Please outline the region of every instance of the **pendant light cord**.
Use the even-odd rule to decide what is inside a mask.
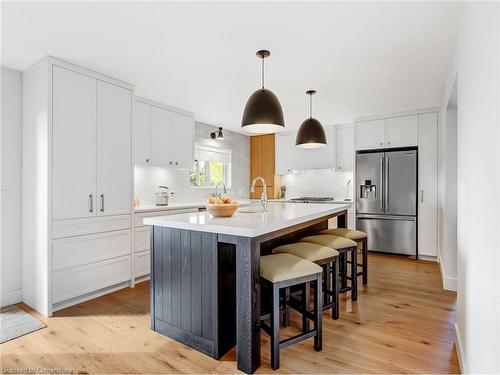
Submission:
[[[262,85],[262,89],[264,89],[264,56],[260,59],[262,59],[262,75],[261,79]]]
[[[310,95],[310,118],[312,118],[312,94],[308,94]]]

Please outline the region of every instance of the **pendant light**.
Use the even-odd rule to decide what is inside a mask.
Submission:
[[[275,133],[284,129],[284,120],[282,108],[278,99],[274,93],[264,87],[264,59],[270,55],[270,52],[266,50],[261,50],[256,53],[258,57],[262,59],[262,87],[254,92],[247,101],[244,111],[242,121],[241,128],[250,133],[257,134],[262,134]]]
[[[316,119],[312,117],[312,96],[317,92],[314,90],[309,90],[305,93],[310,96],[310,117],[303,122],[300,127],[297,134],[296,141],[296,147],[306,149],[322,148],[326,146],[327,142],[325,132],[320,122]]]

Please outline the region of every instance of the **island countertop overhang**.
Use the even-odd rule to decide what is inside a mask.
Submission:
[[[322,218],[326,218],[347,210],[351,204],[307,204],[285,203],[274,203],[268,205],[268,212],[260,212],[260,206],[254,205],[255,212],[249,212],[248,207],[243,207],[230,218],[220,218],[214,217],[207,212],[197,212],[165,216],[161,216],[145,218],[143,222],[147,225],[189,230],[237,236],[246,237],[257,237],[295,225]]]

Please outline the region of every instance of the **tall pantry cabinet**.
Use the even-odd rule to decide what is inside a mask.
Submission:
[[[122,287],[130,281],[132,272],[131,252],[132,174],[132,100],[134,86],[47,56],[23,73],[23,295],[24,302],[49,317],[55,310],[104,293],[106,289]]]

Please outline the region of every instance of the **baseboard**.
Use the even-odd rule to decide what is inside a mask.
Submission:
[[[442,278],[442,282],[443,288],[444,290],[453,291],[457,292],[457,280],[455,276],[455,278],[449,277],[446,276],[442,262],[439,262],[440,270]]]
[[[22,302],[23,292],[22,294],[22,289],[19,289],[7,292],[3,292],[1,295],[1,299],[0,303],[1,307],[2,307]]]
[[[459,363],[461,373],[464,374],[468,374],[467,368],[465,360],[465,356],[463,350],[463,346],[460,331],[458,326],[456,322],[455,324],[455,346]]]
[[[418,255],[418,259],[421,260],[429,261],[438,262],[438,260],[436,256],[422,255]]]

